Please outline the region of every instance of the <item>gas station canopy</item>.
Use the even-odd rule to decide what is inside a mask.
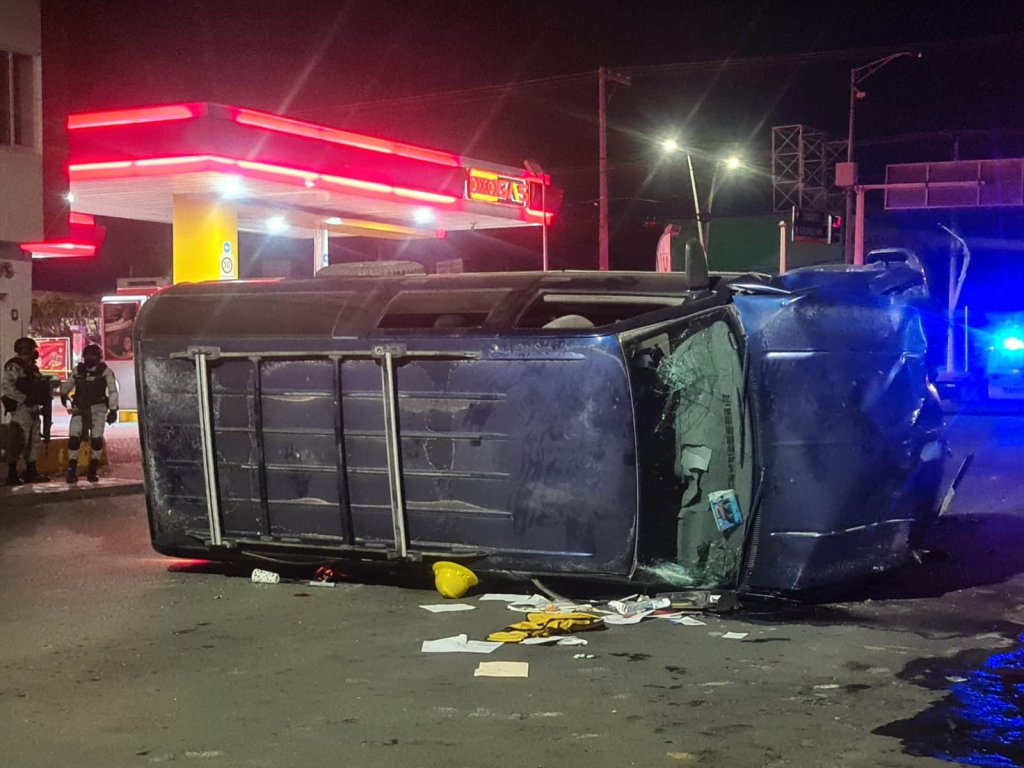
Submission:
[[[230,208],[230,222],[236,231],[315,239],[320,236],[443,237],[449,231],[548,224],[561,194],[551,189],[548,175],[462,157],[458,154],[346,131],[245,108],[198,102],[69,115],[67,123],[69,152],[68,174],[75,213],[175,224],[218,208]],[[46,249],[46,242],[22,245],[37,256],[90,255],[81,251]]]

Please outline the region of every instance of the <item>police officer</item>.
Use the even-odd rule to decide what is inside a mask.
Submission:
[[[24,483],[45,482],[51,479],[38,473],[36,465],[41,446],[41,417],[48,398],[53,397],[48,383],[41,373],[36,363],[39,357],[36,341],[24,336],[15,341],[14,348],[15,355],[5,363],[0,378],[0,396],[4,408],[11,416],[11,422],[19,426],[25,439],[21,457],[26,461],[26,471],[24,477],[19,477],[17,470],[18,456],[8,464],[7,485],[20,485]]]
[[[90,436],[91,457],[86,478],[91,482],[98,482],[97,468],[102,457],[105,424],[113,424],[117,419],[119,401],[116,378],[113,372],[102,360],[102,351],[98,345],[90,344],[83,349],[83,361],[76,366],[72,377],[61,385],[61,401],[66,407],[70,395],[69,462],[66,474],[66,483],[78,482],[77,469],[79,450],[84,432]]]

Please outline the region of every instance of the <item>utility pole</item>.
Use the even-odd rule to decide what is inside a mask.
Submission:
[[[598,71],[599,111],[599,269],[606,272],[609,268],[608,202],[607,155],[607,80],[624,85],[630,85],[630,79],[622,74],[609,71],[602,65]]]
[[[858,229],[862,228],[863,220],[857,222],[856,200],[857,170],[854,164],[854,131],[856,102],[866,95],[858,86],[879,70],[895,60],[909,56],[921,58],[921,52],[901,51],[878,59],[863,66],[851,69],[850,74],[850,96],[846,161],[852,173],[851,184],[846,191],[846,234],[844,246],[846,264],[856,264],[854,241]]]

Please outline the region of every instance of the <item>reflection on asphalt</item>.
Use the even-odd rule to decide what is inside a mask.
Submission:
[[[937,677],[949,692],[943,700],[914,718],[895,722],[878,729],[874,733],[902,739],[906,753],[921,756],[927,756],[964,764],[1005,768],[1024,765],[1024,648],[1019,645],[1015,649],[988,657],[974,670],[958,670],[947,660],[935,660],[936,664],[931,670],[933,678]],[[1024,642],[1022,635],[1017,642]]]

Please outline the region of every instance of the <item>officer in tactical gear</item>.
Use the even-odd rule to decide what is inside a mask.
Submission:
[[[40,371],[36,363],[39,356],[36,342],[27,336],[17,339],[14,345],[15,356],[5,362],[0,379],[0,400],[5,411],[10,415],[11,423],[20,427],[25,442],[21,455],[26,464],[26,472],[21,478],[17,471],[18,456],[8,463],[7,485],[20,485],[24,483],[45,482],[51,479],[38,473],[36,463],[41,447],[41,422],[44,411],[48,410],[52,399],[52,390],[50,382]]]
[[[104,446],[104,425],[116,423],[118,415],[118,389],[115,374],[102,360],[102,351],[98,345],[90,344],[84,348],[82,361],[74,369],[73,376],[61,385],[61,401],[67,407],[71,417],[69,428],[69,462],[66,474],[66,482],[70,484],[78,481],[77,468],[80,445],[84,434],[89,433],[91,454],[87,476],[90,483],[99,481],[97,472]]]

